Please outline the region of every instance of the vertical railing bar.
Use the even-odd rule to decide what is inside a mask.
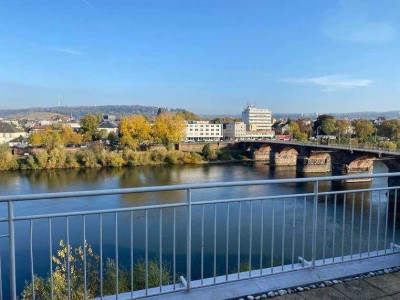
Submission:
[[[307,200],[306,196],[304,196],[303,211],[303,225],[302,242],[302,257],[303,259],[301,263],[303,268],[305,266],[304,262],[305,256],[305,237],[306,219],[306,210]]]
[[[69,218],[67,215],[66,220],[66,225],[67,243],[67,277],[68,299],[71,299],[71,295],[70,276],[70,247],[69,228]]]
[[[251,278],[252,268],[252,239],[253,221],[253,201],[250,201],[250,213],[249,230],[249,267],[249,275]]]
[[[33,251],[33,223],[31,218],[30,221],[30,258],[31,270],[32,288],[32,298],[35,299],[35,286],[34,269]]]
[[[115,269],[116,273],[115,280],[115,289],[116,293],[115,298],[118,299],[119,287],[119,262],[118,235],[118,214],[116,211],[115,216],[115,254],[116,264]]]
[[[187,291],[190,291],[191,287],[191,253],[192,233],[192,200],[191,189],[187,189],[187,206],[188,210],[187,231]]]
[[[346,206],[347,194],[344,194],[343,204],[343,208],[342,225],[342,247],[341,251],[342,261],[344,261],[344,247],[345,235],[345,231],[346,213]]]
[[[335,260],[335,251],[336,233],[336,223],[337,205],[337,194],[335,194],[334,197],[334,211],[333,224],[333,231],[332,236],[333,234],[332,241],[332,261],[334,264]]]
[[[361,209],[360,223],[359,240],[359,256],[361,259],[362,255],[362,241],[363,223],[364,205],[364,192],[362,192],[361,197],[361,206],[360,211]]]
[[[369,220],[368,237],[367,248],[368,254],[368,258],[370,255],[370,242],[372,221],[372,200],[373,192],[370,192],[369,210]]]
[[[379,251],[379,244],[380,226],[380,215],[381,197],[381,192],[378,191],[378,203],[377,220],[377,227],[376,244],[376,255],[378,255]]]
[[[203,286],[204,272],[204,231],[205,213],[205,205],[202,205],[201,230],[201,286]]]
[[[296,196],[293,200],[293,216],[292,233],[292,270],[294,270],[295,251],[295,242],[296,224],[296,209],[297,199]]]
[[[313,237],[312,244],[312,267],[315,268],[316,264],[316,238],[317,233],[318,207],[318,194],[319,184],[318,180],[314,182],[314,199],[313,218],[313,222],[312,239]]]
[[[272,202],[272,224],[271,241],[271,275],[274,271],[274,252],[275,244],[274,246],[275,232],[275,200],[273,197]]]
[[[286,218],[286,198],[283,198],[283,212],[282,229],[282,236],[281,249],[281,271],[285,270],[284,269],[284,264],[285,256],[284,258],[285,252],[285,236]]]
[[[323,243],[323,264],[325,264],[326,250],[326,240],[327,222],[327,201],[328,195],[325,195],[325,202],[324,221],[324,226]]]
[[[173,211],[173,286],[174,292],[176,289],[176,209],[174,206]]]
[[[84,268],[84,298],[87,299],[87,266],[86,249],[87,245],[86,238],[86,217],[87,216],[83,215],[83,250]]]
[[[3,288],[2,273],[2,263],[1,248],[0,251],[0,300],[3,300]]]
[[[133,294],[134,276],[133,255],[134,254],[133,251],[133,211],[130,211],[130,265],[131,289],[131,298],[133,298]]]
[[[49,256],[50,274],[50,296],[52,300],[54,296],[54,288],[53,275],[53,271],[52,266],[53,268],[52,251],[52,247],[53,249],[52,242],[52,219],[50,218],[48,218],[48,222],[49,240]]]
[[[393,230],[392,237],[392,243],[394,246],[395,242],[396,225],[397,207],[397,189],[395,189],[394,209],[393,216],[393,225],[392,232]],[[395,248],[396,247],[392,247],[392,250],[394,254]]]
[[[145,291],[146,297],[148,294],[149,286],[148,282],[149,278],[149,272],[148,267],[149,269],[148,254],[148,211],[146,208],[145,213],[145,266],[146,270],[145,275]]]
[[[260,238],[260,275],[262,275],[263,265],[263,254],[264,232],[264,201],[261,200],[261,221]]]
[[[159,288],[160,294],[162,291],[162,273],[163,269],[162,262],[162,225],[163,214],[162,216],[162,209],[159,209],[159,253],[160,257],[159,266]]]
[[[353,256],[353,248],[354,230],[354,223],[355,205],[355,193],[353,193],[352,202],[352,211],[351,228],[351,232],[350,253],[350,257],[352,260]]]
[[[228,277],[229,269],[228,271],[229,261],[229,224],[230,208],[230,204],[228,201],[227,206],[227,211],[226,228],[226,251],[225,249],[226,255],[225,267],[226,275],[226,281],[228,281]]]
[[[215,284],[216,282],[216,246],[217,241],[216,236],[216,232],[217,220],[216,222],[217,217],[217,213],[216,204],[214,204],[214,230],[213,237],[214,241],[213,246],[213,280]]]
[[[9,238],[9,258],[10,280],[10,295],[13,300],[17,300],[16,287],[16,272],[15,251],[15,247],[14,214],[13,203],[12,201],[8,201],[8,216]]]
[[[100,296],[102,300],[103,298],[103,218],[102,214],[99,214],[99,235],[100,253]]]
[[[388,195],[388,197],[386,203],[385,221],[385,227],[384,244],[384,253],[387,254],[387,239],[388,223],[389,207],[390,195],[390,191],[387,191]]]
[[[238,267],[238,279],[240,279],[240,265],[241,259],[240,255],[241,249],[241,214],[242,202],[239,202],[238,220],[238,258],[237,256],[238,263],[237,261]]]

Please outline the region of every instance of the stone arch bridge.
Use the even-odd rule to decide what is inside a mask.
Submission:
[[[305,173],[320,173],[332,171],[333,175],[347,175],[364,173],[367,174],[373,172],[373,161],[378,160],[384,161],[390,172],[400,172],[400,152],[387,151],[379,149],[365,148],[352,148],[348,146],[334,145],[320,145],[287,141],[264,140],[266,141],[250,141],[242,142],[241,148],[251,152],[253,159],[267,162],[272,166],[296,166],[298,172]]]

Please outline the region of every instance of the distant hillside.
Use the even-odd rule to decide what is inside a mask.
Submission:
[[[23,109],[0,109],[0,116],[10,118],[27,119],[48,117],[50,115],[56,114],[67,115],[67,116],[71,115],[76,118],[79,118],[89,113],[99,114],[109,114],[117,116],[118,118],[125,115],[142,114],[151,117],[155,116],[159,108],[154,106],[130,105],[108,105],[106,106],[88,106],[66,107],[38,107]],[[182,109],[169,109],[169,111],[177,112],[185,110]]]
[[[396,111],[378,112],[362,112],[340,113],[330,113],[328,112],[323,114],[328,114],[333,116],[337,119],[376,119],[379,117],[384,117],[388,119],[400,118],[400,110],[394,110]],[[313,120],[317,118],[318,114],[314,113],[273,113],[273,118],[281,118],[285,119],[289,118],[292,119],[309,118]]]

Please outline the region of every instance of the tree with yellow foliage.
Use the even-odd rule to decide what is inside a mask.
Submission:
[[[175,115],[168,113],[163,113],[156,116],[154,120],[153,135],[156,140],[164,145],[168,148],[170,148],[172,144],[176,144],[180,142],[185,136],[185,131],[186,125],[182,116],[180,115]]]
[[[140,144],[145,144],[151,140],[151,126],[147,119],[142,115],[133,115],[131,116],[127,116],[122,118],[119,126],[120,142],[119,143],[121,148],[132,148],[136,149]]]

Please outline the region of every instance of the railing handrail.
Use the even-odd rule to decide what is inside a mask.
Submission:
[[[274,184],[297,183],[331,181],[338,181],[351,179],[382,178],[396,177],[400,176],[400,172],[395,172],[391,173],[365,174],[348,175],[302,178],[280,179],[255,180],[231,182],[220,182],[191,184],[169,185],[141,187],[116,189],[77,191],[68,192],[29,194],[0,196],[0,202],[41,200],[48,199],[72,198],[81,197],[101,196],[127,194],[150,192],[159,192],[183,190],[192,189],[190,190],[211,188],[249,186]]]

